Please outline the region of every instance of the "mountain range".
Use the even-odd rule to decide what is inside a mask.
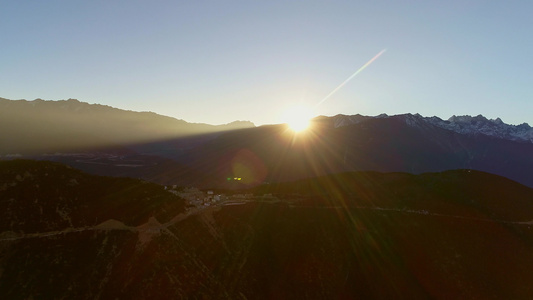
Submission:
[[[84,103],[74,99],[55,101],[48,101],[37,99],[32,101],[20,100],[11,100],[0,98],[0,154],[30,154],[53,153],[57,151],[82,151],[129,144],[217,132],[250,127],[254,127],[253,123],[246,121],[236,121],[229,124],[217,126],[199,123],[189,123],[185,121],[149,112],[138,112],[123,110],[104,105]]]
[[[134,177],[165,184],[170,184],[238,188],[269,182],[280,182],[350,171],[408,172],[415,174],[457,169],[473,169],[500,175],[533,187],[533,130],[528,124],[508,125],[499,119],[489,120],[482,116],[453,116],[448,120],[411,114],[390,116],[383,114],[375,117],[356,115],[313,118],[309,131],[294,135],[285,124],[257,126],[242,121],[220,126],[191,123],[150,113],[131,112],[100,105],[92,105],[75,100],[59,101],[16,101],[1,99],[0,104],[0,152],[4,159],[20,155],[30,158],[62,162],[94,174]],[[243,178],[235,183],[231,178]]]
[[[507,140],[530,143],[533,143],[533,128],[526,123],[515,125],[505,124],[500,118],[492,119],[488,119],[481,115],[473,117],[468,115],[462,116],[452,116],[447,120],[443,120],[436,116],[430,117],[423,117],[418,114],[410,115],[409,113],[405,120],[408,124],[414,127],[421,126],[425,124],[429,124],[461,134],[472,135],[483,135]],[[337,115],[331,118],[335,127],[347,126],[365,121],[372,118],[390,118],[386,113],[375,117],[371,117],[359,115],[353,115],[349,116],[343,115]]]

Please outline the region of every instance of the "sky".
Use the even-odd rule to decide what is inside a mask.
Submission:
[[[145,1],[5,0],[0,3],[0,97],[11,99],[32,99],[58,100],[74,98],[84,102],[102,104],[128,110],[153,112],[192,122],[223,124],[238,120],[249,120],[257,125],[281,123],[283,112],[294,104],[309,105],[315,115],[358,114],[366,115],[414,113],[446,119],[453,115],[482,115],[493,119],[497,117],[510,124],[533,123],[533,33],[533,1],[274,1]],[[323,99],[382,50],[387,50],[328,98]]]

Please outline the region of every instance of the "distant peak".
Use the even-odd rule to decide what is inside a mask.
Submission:
[[[220,128],[233,129],[242,129],[256,127],[254,123],[250,121],[237,120],[226,124],[216,126]]]
[[[255,127],[255,124],[253,122],[246,120],[238,120],[231,122],[225,125],[240,125],[244,126]]]
[[[448,119],[449,122],[456,123],[462,123],[483,122],[490,122],[499,125],[501,125],[506,124],[501,120],[502,119],[498,117],[495,119],[488,119],[484,116],[480,114],[474,117],[473,117],[469,115],[458,116],[454,115]]]
[[[468,123],[472,121],[473,117],[469,115],[465,115],[459,116],[454,115],[448,119],[449,122],[458,123]]]
[[[495,119],[488,119],[484,116],[480,114],[476,116],[464,115],[460,116],[454,115],[447,120],[443,120],[436,116],[430,117],[424,117],[417,113],[413,114],[408,113],[404,114],[389,116],[386,114],[382,114],[373,117],[357,115],[345,115],[339,114],[331,118],[334,127],[339,127],[351,125],[364,122],[370,119],[382,119],[393,118],[404,121],[408,125],[412,127],[423,128],[429,129],[428,125],[432,125],[444,129],[453,131],[460,134],[473,135],[482,135],[509,140],[521,142],[533,143],[533,128],[526,123],[519,125],[512,125],[504,123],[499,117]]]

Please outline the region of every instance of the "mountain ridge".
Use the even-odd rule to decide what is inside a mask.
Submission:
[[[364,116],[359,114],[353,115],[347,115],[339,114],[332,117],[325,117],[321,116],[315,119],[320,120],[331,118],[333,121],[333,126],[336,128],[364,122],[370,119],[403,118],[408,125],[415,126],[425,126],[421,123],[426,123],[461,134],[472,135],[480,134],[484,135],[513,141],[533,143],[533,129],[528,123],[524,123],[517,125],[506,124],[500,118],[492,119],[488,119],[481,114],[474,117],[468,115],[458,116],[454,115],[447,120],[443,120],[437,116],[428,117],[424,117],[417,113],[415,114],[408,113],[404,114],[394,115],[390,116],[386,114],[381,114],[377,116]]]
[[[314,118],[315,121],[323,121],[327,119],[333,120],[333,126],[336,128],[364,122],[370,119],[404,118],[407,123],[412,126],[416,126],[422,124],[419,122],[425,122],[441,128],[463,134],[472,135],[480,134],[513,141],[533,143],[533,128],[527,123],[523,123],[518,125],[506,124],[499,118],[493,119],[489,119],[480,114],[476,116],[464,115],[453,115],[445,121],[437,116],[425,117],[417,113],[414,114],[410,113],[394,115],[390,115],[383,113],[376,116],[367,116],[359,114],[352,115],[338,114],[334,116],[319,116]],[[256,126],[251,122],[238,120],[225,124],[219,125],[212,125],[204,123],[192,123],[179,119],[147,111],[140,112],[121,109],[106,105],[98,104],[91,104],[74,99],[62,100],[45,100],[38,98],[34,100],[11,100],[0,97],[0,109],[6,111],[22,104],[28,104],[15,110],[49,106],[45,109],[53,109],[69,113],[83,114],[99,112],[105,112],[106,114],[117,113],[132,113],[142,117],[145,121],[153,117],[158,118],[167,122],[175,122],[175,126],[182,126],[187,125],[192,126],[196,126],[195,133],[214,131],[221,131],[254,127]]]
[[[79,101],[78,99],[70,98],[66,100],[46,100],[39,98],[32,100],[21,99],[15,100],[0,97],[0,107],[5,108],[11,103],[15,105],[16,102],[21,103],[28,103],[35,107],[37,105],[56,104],[61,105],[60,108],[66,111],[70,110],[74,112],[84,112],[91,111],[91,109],[98,110],[109,110],[117,112],[129,112],[155,116],[167,118],[189,124],[204,125],[216,127],[224,127],[233,124],[238,125],[242,124],[242,127],[250,126],[251,127],[255,127],[254,122],[242,120],[237,120],[227,123],[218,125],[214,125],[206,123],[190,122],[185,121],[185,120],[160,114],[150,111],[138,111],[123,109],[103,104],[94,103],[92,104],[87,102]]]
[[[290,181],[310,177],[349,171],[409,172],[415,174],[456,169],[474,169],[503,176],[533,187],[533,143],[526,140],[532,130],[528,124],[508,125],[499,119],[489,120],[482,116],[472,117],[454,116],[448,122],[436,117],[423,117],[417,113],[391,116],[384,114],[373,117],[359,115],[326,117],[318,117],[312,120],[310,129],[300,134],[295,134],[284,124],[213,131],[186,123],[188,135],[174,124],[184,124],[169,117],[150,118],[154,114],[130,112],[123,114],[90,114],[84,116],[84,107],[94,107],[74,100],[60,102],[34,101],[21,101],[24,118],[18,118],[16,110],[0,110],[0,159],[12,159],[18,152],[24,157],[62,162],[94,174],[133,177],[165,184],[237,187],[243,184],[255,185],[264,182]],[[43,104],[54,106],[50,115],[33,113],[28,108]],[[58,107],[63,106],[68,110],[79,110],[74,114],[64,114]],[[227,178],[244,178],[239,183],[228,181]],[[116,110],[100,106],[93,106],[107,112]],[[5,100],[11,104],[17,102]]]
[[[47,101],[39,99],[31,101],[23,100],[11,100],[0,98],[0,154],[17,153],[41,154],[47,152],[66,151],[79,149],[98,148],[142,142],[162,140],[172,138],[220,132],[245,128],[255,127],[254,123],[247,121],[237,121],[222,125],[212,125],[201,123],[189,123],[183,120],[161,115],[151,112],[139,112],[124,110],[100,104],[90,104],[73,99],[56,101]]]

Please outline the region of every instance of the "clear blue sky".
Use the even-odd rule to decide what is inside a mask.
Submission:
[[[200,1],[6,1],[0,3],[0,98],[32,100],[36,98],[51,100],[75,98],[85,102],[103,104],[129,110],[150,111],[194,122],[220,124],[238,120],[249,120],[259,125],[280,122],[279,115],[287,104],[299,102],[315,105],[366,62],[383,49],[387,51],[345,86],[317,108],[317,115],[358,114],[366,115],[412,113],[447,118],[453,115],[482,114],[490,118],[501,117],[506,123],[517,124],[527,122],[533,126],[533,1]]]

